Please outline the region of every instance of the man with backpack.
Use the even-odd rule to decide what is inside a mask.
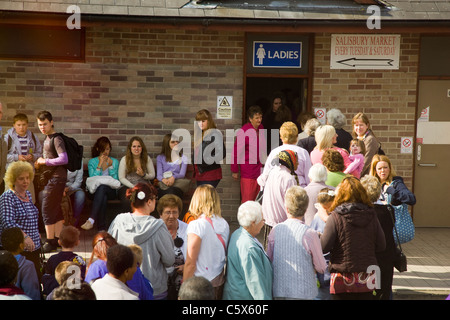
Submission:
[[[38,158],[35,163],[36,172],[40,187],[39,198],[41,206],[41,211],[45,227],[47,241],[43,245],[44,252],[50,252],[57,249],[59,235],[63,227],[64,220],[61,203],[67,179],[67,170],[65,166],[69,163],[69,159],[64,140],[54,129],[52,114],[47,111],[40,111],[37,116],[38,127],[42,134],[46,135],[43,145],[43,157]]]

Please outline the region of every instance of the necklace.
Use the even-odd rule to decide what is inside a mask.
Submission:
[[[14,192],[18,197],[20,199],[24,201],[28,201],[28,198],[25,192],[25,196],[20,195],[17,191],[14,191]]]

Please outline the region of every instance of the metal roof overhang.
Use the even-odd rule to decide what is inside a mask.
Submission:
[[[424,33],[443,34],[450,33],[450,20],[401,20],[381,19],[381,29],[367,29],[366,20],[335,19],[260,19],[206,17],[173,17],[113,15],[82,14],[81,19],[81,27],[107,26],[124,27],[141,27],[202,30],[200,29],[254,32],[287,33],[334,33],[338,32],[345,33],[355,32],[366,33]],[[40,25],[53,26],[65,26],[69,14],[14,11],[0,11],[0,24]]]

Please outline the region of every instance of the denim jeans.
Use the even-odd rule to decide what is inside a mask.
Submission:
[[[85,201],[86,196],[84,191],[80,189],[81,190],[77,190],[70,195],[71,203],[72,203],[73,215],[75,220],[73,225],[77,226],[79,225],[81,213],[84,207]]]
[[[88,196],[92,201],[92,205],[90,217],[96,221],[98,230],[106,230],[106,216],[107,200],[113,200],[117,198],[117,194],[116,190],[106,185],[100,185],[92,196],[89,192]]]

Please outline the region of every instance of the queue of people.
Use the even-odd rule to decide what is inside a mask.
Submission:
[[[189,205],[190,223],[182,222],[184,182],[175,180],[185,178],[187,160],[177,147],[178,142],[172,134],[164,137],[156,171],[142,138],[131,137],[125,155],[120,161],[110,156],[112,145],[108,137],[100,137],[92,148],[92,157],[88,163],[89,178],[86,195],[93,200],[90,215],[80,229],[89,230],[96,226],[99,231],[93,238],[91,260],[86,264],[73,250],[79,235],[78,229],[64,225],[64,216],[60,205],[63,197],[73,195],[75,221],[79,222],[79,211],[83,201],[75,173],[68,172],[64,167],[68,160],[64,140],[56,136],[52,115],[47,111],[40,112],[37,119],[41,133],[46,135],[41,154],[40,142],[28,134],[25,140],[23,130],[11,135],[16,146],[12,152],[25,157],[11,157],[5,176],[6,190],[0,197],[1,240],[0,265],[4,263],[16,271],[5,274],[0,286],[29,297],[27,286],[13,280],[10,274],[17,273],[23,266],[12,262],[11,257],[23,256],[34,264],[33,285],[51,277],[52,285],[45,293],[48,299],[80,298],[147,300],[178,299],[184,287],[198,279],[211,299],[255,299],[372,299],[374,290],[368,283],[373,275],[368,268],[378,265],[382,271],[381,288],[375,290],[377,299],[390,299],[396,246],[393,239],[393,215],[389,204],[416,204],[414,195],[396,174],[389,157],[381,154],[381,146],[372,131],[366,115],[358,114],[353,118],[354,139],[344,138],[338,148],[338,131],[342,132],[342,117],[336,111],[334,125],[318,125],[311,120],[316,145],[310,152],[301,147],[297,126],[288,120],[279,125],[282,145],[271,150],[264,165],[259,146],[266,147],[266,141],[260,133],[264,123],[261,109],[255,106],[249,109],[248,122],[242,129],[243,136],[234,143],[234,157],[244,159],[231,167],[233,178],[240,181],[242,200],[236,217],[240,227],[232,233],[227,221],[222,217],[220,195],[216,188],[222,178],[222,165],[204,160],[194,162],[194,174],[197,184]],[[216,126],[209,110],[200,110],[196,116],[200,138],[194,144],[194,159],[218,139],[211,132]],[[70,260],[73,267],[84,271],[76,273],[77,290],[63,274],[70,265],[55,265],[41,273],[40,251],[54,251],[58,246],[62,247],[60,263]],[[117,215],[109,226],[105,222],[106,204],[109,199],[120,199],[123,213]],[[44,219],[46,239],[42,249],[38,225],[39,211]],[[38,203],[34,200],[30,190],[35,174],[40,182],[36,190]],[[225,145],[220,143],[212,157],[224,159]],[[21,232],[14,234],[6,231],[13,228]],[[258,193],[262,194],[262,201],[256,201]]]

